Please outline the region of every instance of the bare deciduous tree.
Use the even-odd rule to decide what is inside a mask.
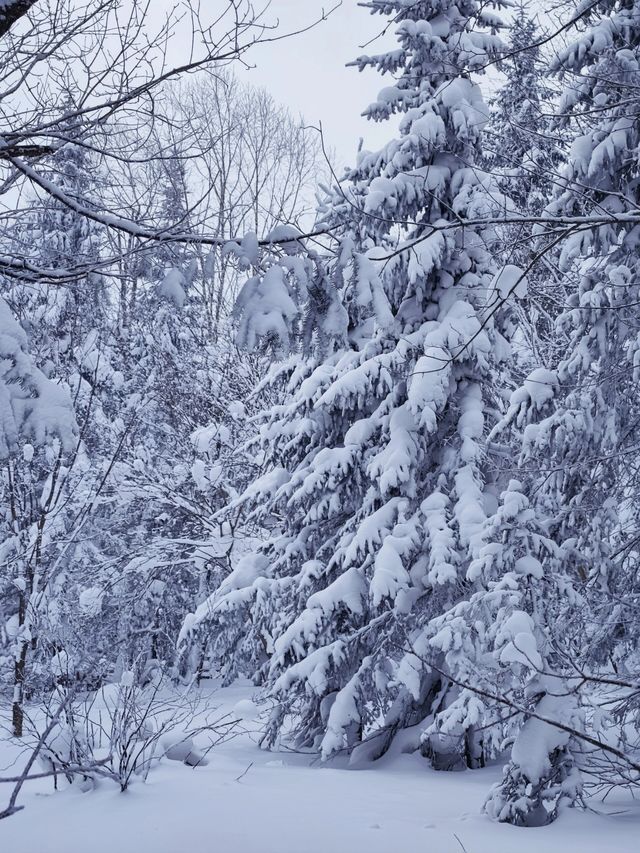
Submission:
[[[220,235],[204,235],[181,228],[168,229],[133,218],[129,207],[109,206],[94,199],[68,195],[48,177],[40,158],[68,144],[80,145],[103,158],[108,169],[118,163],[132,164],[149,157],[147,142],[172,123],[171,88],[184,76],[217,73],[234,62],[243,61],[255,44],[284,39],[293,33],[279,33],[268,17],[268,5],[257,8],[250,0],[225,0],[206,19],[195,4],[188,3],[179,15],[175,10],[156,23],[149,0],[40,0],[34,4],[17,3],[5,9],[4,37],[0,45],[0,117],[6,130],[0,135],[0,229],[13,221],[16,198],[25,181],[40,192],[48,194],[86,218],[138,241],[220,244]],[[0,270],[5,274],[64,280],[87,273],[82,264],[57,272],[39,268],[27,258],[0,254]],[[169,61],[176,37],[187,46],[187,55],[174,65]],[[172,156],[171,150],[154,154],[157,163]],[[191,131],[183,125],[182,146]]]

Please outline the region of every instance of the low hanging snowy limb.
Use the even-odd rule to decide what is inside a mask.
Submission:
[[[111,257],[94,261],[88,263],[70,264],[63,268],[41,266],[26,258],[22,258],[0,254],[0,273],[10,278],[23,282],[31,282],[35,283],[43,281],[53,285],[65,285],[83,278],[102,269],[108,271],[119,258]]]
[[[150,240],[162,243],[198,244],[224,247],[235,242],[240,243],[242,238],[232,235],[228,237],[190,232],[174,232],[169,229],[156,229],[142,225],[130,219],[105,211],[100,211],[67,194],[57,184],[41,175],[30,165],[18,158],[10,158],[10,162],[26,177],[48,194],[78,214],[105,227],[120,231],[139,239]],[[307,238],[318,237],[327,233],[326,227],[317,230],[284,239],[276,240],[268,236],[257,240],[257,246],[273,248],[275,243],[285,245]]]
[[[135,238],[170,244],[198,244],[222,247],[241,243],[243,238],[237,235],[222,236],[196,232],[183,232],[172,229],[157,229],[137,223],[133,220],[103,210],[99,210],[76,197],[72,197],[56,184],[42,175],[31,165],[20,158],[7,155],[6,159],[31,182],[78,214],[104,226],[130,235]],[[493,225],[533,224],[556,229],[565,229],[561,235],[562,240],[576,228],[581,229],[597,228],[605,225],[640,224],[640,210],[606,214],[594,213],[582,216],[550,215],[546,213],[537,216],[509,213],[500,216],[490,215],[482,217],[466,218],[459,216],[452,220],[430,223],[423,233],[392,251],[377,258],[378,262],[389,260],[416,247],[435,234]],[[286,248],[286,244],[329,235],[340,227],[336,225],[332,228],[325,226],[296,234],[295,238],[276,240],[270,235],[255,239],[258,247],[273,249],[276,243]],[[385,219],[388,223],[393,223],[393,219]]]
[[[636,761],[630,754],[591,735],[557,719],[540,714],[534,709],[530,709],[505,695],[475,686],[470,682],[460,680],[450,673],[440,667],[436,661],[424,657],[410,645],[406,646],[398,645],[397,648],[403,652],[414,656],[430,669],[436,672],[448,681],[460,688],[468,691],[482,698],[490,700],[528,718],[532,718],[568,734],[576,739],[618,759],[628,769],[640,772],[640,761]],[[640,685],[588,676],[584,676],[585,681],[591,681],[595,683],[612,684],[637,690]],[[575,693],[578,687],[570,692]]]

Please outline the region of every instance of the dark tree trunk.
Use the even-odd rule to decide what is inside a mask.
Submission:
[[[28,644],[23,641],[21,646],[20,653],[15,662],[14,679],[14,692],[12,710],[12,720],[14,736],[20,738],[23,736],[24,713],[23,707],[24,695],[24,685]]]
[[[6,5],[0,8],[0,37],[6,34],[17,20],[24,16],[38,0],[14,0]]]

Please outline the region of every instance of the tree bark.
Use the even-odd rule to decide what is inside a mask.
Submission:
[[[24,16],[37,1],[37,0],[10,0],[9,4],[0,7],[0,37],[6,34],[17,20]]]
[[[23,736],[24,716],[23,701],[24,703],[24,685],[28,644],[23,639],[21,646],[19,655],[16,657],[14,675],[14,690],[12,710],[12,717],[13,733],[15,737],[20,738]]]

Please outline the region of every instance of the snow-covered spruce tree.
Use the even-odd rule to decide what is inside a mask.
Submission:
[[[273,246],[260,251],[255,235],[249,235],[238,245],[231,245],[226,249],[239,263],[241,269],[252,267],[255,273],[245,284],[237,304],[237,341],[244,350],[274,350],[279,356],[294,350],[293,354],[268,374],[252,391],[244,393],[243,415],[262,411],[261,421],[269,420],[264,410],[273,405],[274,413],[314,371],[324,357],[332,358],[337,345],[346,341],[348,316],[339,299],[336,281],[360,269],[355,288],[360,292],[360,313],[370,317],[377,302],[381,322],[389,318],[388,305],[370,263],[354,253],[352,241],[343,240],[339,260],[334,269],[327,269],[326,259],[305,245],[298,230],[289,226],[277,226],[267,235]],[[252,585],[268,563],[254,551],[236,563],[213,584],[213,591],[185,621],[180,638],[182,656],[189,655],[197,644],[203,642],[211,646],[211,659],[226,681],[232,681],[238,674],[253,675],[267,661],[271,641],[263,623],[275,614],[270,601],[259,620],[250,614],[260,590]],[[258,475],[271,465],[258,439],[233,454],[252,475],[246,493],[228,503],[231,509],[219,515],[218,522],[223,530],[231,523],[235,539],[267,532],[276,526],[278,517],[248,509],[252,503],[262,504],[261,495],[269,496],[281,480],[277,469],[258,479]]]
[[[375,2],[367,4],[372,12],[394,17],[399,48],[379,56],[359,58],[357,65],[394,73],[397,79],[366,111],[377,121],[401,112],[400,135],[377,153],[362,152],[325,218],[339,244],[335,259],[296,256],[296,249],[249,282],[239,299],[241,335],[249,343],[272,336],[285,349],[297,324],[311,350],[306,359],[295,353],[275,374],[286,381],[286,401],[268,412],[258,438],[268,471],[243,496],[274,533],[252,562],[245,562],[228,581],[224,596],[214,596],[199,617],[220,625],[221,614],[235,608],[248,623],[255,659],[265,661],[257,676],[277,703],[265,741],[270,744],[291,723],[296,745],[320,750],[324,759],[368,741],[359,754],[381,755],[399,729],[415,726],[414,748],[420,747],[420,733],[455,697],[456,690],[434,669],[409,653],[437,617],[467,593],[466,569],[482,544],[487,510],[496,504],[484,449],[485,423],[493,421],[499,365],[509,349],[494,316],[507,280],[492,285],[495,269],[489,249],[493,236],[489,227],[456,228],[458,217],[481,220],[503,202],[489,178],[473,165],[488,112],[468,71],[481,68],[500,50],[496,19],[477,2]],[[438,766],[476,760],[473,732],[461,726],[444,745],[436,738],[423,744]],[[507,277],[514,288],[520,276],[511,269]]]
[[[563,549],[550,539],[519,482],[513,479],[501,496],[500,504],[487,525],[485,542],[466,574],[474,592],[433,623],[434,635],[424,639],[420,651],[428,657],[434,649],[445,654],[446,671],[458,684],[466,686],[433,727],[439,733],[480,720],[484,721],[483,746],[488,755],[499,755],[511,740],[512,760],[506,768],[503,781],[492,789],[486,807],[493,818],[519,825],[542,825],[554,821],[561,803],[574,802],[582,787],[570,748],[572,736],[552,723],[575,727],[580,721],[573,685],[563,676],[566,667],[558,652],[557,640],[567,629],[567,618],[578,602],[569,571],[570,563]],[[515,406],[522,402],[522,393],[516,399]]]
[[[70,268],[86,267],[86,273],[68,281],[12,277],[1,280],[3,294],[20,323],[28,357],[61,399],[67,397],[69,423],[78,422],[80,436],[70,453],[73,436],[49,441],[47,447],[14,454],[7,466],[12,470],[6,493],[12,500],[10,532],[6,539],[8,576],[22,573],[26,579],[24,604],[18,601],[18,623],[23,617],[29,621],[29,640],[16,673],[20,694],[51,687],[54,677],[49,664],[53,656],[65,649],[67,592],[80,584],[79,571],[87,581],[87,562],[76,559],[73,528],[91,499],[92,486],[101,479],[106,441],[99,413],[103,391],[103,348],[108,300],[105,283],[97,271],[100,253],[100,234],[94,225],[50,196],[33,196],[25,210],[18,211],[6,237],[9,250],[32,261],[37,267],[63,273]],[[95,183],[95,165],[84,149],[74,143],[74,132],[70,130],[60,149],[48,159],[47,174],[52,183],[74,197],[85,195]],[[15,617],[15,601],[10,596],[9,605]],[[87,534],[85,529],[81,538],[86,552]]]
[[[104,241],[104,229],[52,196],[40,192],[31,197],[26,210],[19,212],[9,233],[12,251],[27,257],[39,267],[62,273],[71,269],[86,268],[86,274],[76,273],[67,281],[8,278],[2,281],[3,293],[27,334],[30,352],[41,370],[55,381],[68,385],[82,434],[82,454],[76,461],[85,463],[85,478],[92,463],[98,468],[109,451],[104,412],[99,411],[113,391],[110,346],[113,342],[111,323],[111,305],[108,282],[101,270],[101,252]],[[104,177],[97,158],[76,141],[81,135],[81,128],[71,119],[60,127],[60,146],[47,160],[47,178],[56,188],[75,199],[94,198],[100,194]],[[65,110],[70,114],[74,111],[73,98],[68,93],[65,99]]]
[[[577,673],[610,674],[623,681],[638,674],[638,634],[628,612],[637,600],[637,478],[628,456],[634,449],[639,403],[636,385],[638,354],[637,223],[625,221],[625,214],[636,211],[636,164],[627,154],[638,147],[638,131],[627,110],[637,73],[640,48],[639,3],[609,3],[581,7],[587,30],[558,55],[556,68],[568,81],[558,109],[575,136],[560,191],[545,212],[550,221],[538,230],[564,236],[559,260],[562,270],[580,282],[557,321],[557,332],[569,342],[552,369],[536,368],[513,395],[508,411],[492,437],[515,437],[533,517],[529,522],[545,534],[527,549],[542,567],[527,583],[525,612],[533,619],[533,642],[524,635],[515,645],[531,646],[529,676],[512,682],[512,697],[522,697],[515,704],[532,713],[517,734],[503,780],[493,790],[486,805],[491,816],[526,826],[554,820],[560,802],[575,800],[581,787],[572,756],[578,739],[553,724],[554,720],[578,732],[602,717],[603,708],[581,720],[579,704],[612,706],[613,696],[604,697],[593,690],[594,681],[574,679]],[[623,696],[607,727],[606,741],[629,745],[624,732],[628,719],[637,719],[637,708]],[[479,601],[496,601],[497,579],[491,576]],[[578,215],[587,220],[579,229],[565,226],[562,217]],[[473,612],[467,612],[467,630],[476,627]],[[503,528],[500,555],[510,539]],[[589,226],[589,216],[611,221]],[[514,590],[523,583],[510,570]],[[493,618],[478,620],[484,631]],[[596,777],[601,764],[588,768]],[[466,666],[475,658],[461,654]],[[499,665],[496,672],[512,674]]]
[[[557,333],[554,323],[570,285],[566,275],[558,274],[556,262],[558,249],[537,259],[537,248],[532,236],[534,225],[530,218],[540,216],[559,183],[559,172],[566,153],[566,132],[553,120],[553,107],[557,97],[549,72],[548,58],[542,55],[539,43],[542,36],[533,8],[525,2],[519,2],[509,26],[509,41],[505,57],[499,64],[505,80],[491,102],[491,117],[486,129],[484,166],[493,174],[512,207],[505,211],[512,220],[516,213],[522,215],[523,223],[513,222],[500,227],[503,263],[518,265],[527,269],[528,297],[520,302],[518,314],[518,338],[512,342],[520,359],[523,379],[532,368],[542,363],[550,366],[555,352],[560,352],[567,339]]]
[[[28,334],[33,355],[45,371],[67,379],[70,374],[78,370],[78,351],[86,352],[86,337],[99,328],[103,335],[107,325],[108,299],[106,281],[98,271],[101,239],[100,227],[52,196],[41,194],[31,198],[27,212],[17,217],[10,234],[16,254],[27,257],[48,269],[60,271],[85,265],[88,273],[64,283],[43,281],[39,287],[34,287],[32,282],[21,283],[19,279],[6,282],[4,293]],[[70,121],[68,129],[63,123],[61,147],[47,159],[47,177],[56,188],[74,198],[85,198],[98,190],[100,176],[99,166],[88,152],[74,141],[81,133]],[[73,111],[72,100],[66,98],[67,110]]]
[[[487,127],[486,154],[487,166],[496,171],[499,182],[517,210],[524,213],[539,214],[548,202],[557,179],[558,165],[562,158],[562,134],[553,126],[552,113],[554,93],[549,80],[548,65],[543,58],[538,44],[541,38],[539,26],[528,4],[520,1],[509,27],[509,38],[505,58],[499,63],[506,80],[491,101],[490,121]]]
[[[631,595],[636,560],[629,548],[638,520],[634,491],[638,484],[628,454],[635,445],[635,426],[638,415],[637,373],[640,360],[638,329],[638,223],[633,221],[638,201],[636,151],[640,142],[640,132],[631,106],[640,60],[640,3],[628,0],[579,5],[588,28],[556,58],[555,70],[567,83],[559,108],[561,116],[574,115],[569,125],[574,135],[563,191],[547,210],[550,219],[582,214],[588,220],[581,229],[569,229],[559,261],[565,270],[579,269],[579,287],[557,323],[570,337],[569,350],[557,366],[556,413],[525,436],[525,450],[544,453],[557,472],[547,480],[545,491],[558,506],[560,530],[568,537],[574,537],[587,575],[594,581],[599,594]],[[615,616],[602,630],[606,658],[617,638],[625,643],[625,618],[617,625]],[[589,227],[588,216],[611,219],[596,227]]]
[[[570,336],[570,349],[558,366],[557,413],[526,439],[531,450],[547,454],[558,471],[547,483],[546,492],[559,508],[559,534],[574,538],[585,577],[589,578],[599,626],[588,649],[602,661],[612,657],[618,667],[637,660],[637,635],[633,622],[624,615],[624,603],[638,593],[637,555],[634,543],[638,525],[637,476],[630,459],[636,445],[636,425],[640,409],[637,385],[640,362],[638,262],[639,225],[633,218],[638,206],[637,163],[633,154],[640,144],[640,133],[632,107],[640,60],[640,3],[627,0],[620,2],[602,2],[584,13],[588,27],[558,57],[555,70],[567,81],[560,105],[561,114],[574,114],[575,120],[570,125],[575,135],[565,176],[565,189],[548,209],[550,218],[577,215],[611,218],[609,223],[574,230],[564,242],[561,261],[565,269],[579,268],[579,288],[558,323]]]
[[[580,282],[557,324],[570,338],[568,350],[557,366],[554,414],[524,432],[524,450],[531,459],[543,458],[552,475],[546,478],[539,491],[549,516],[554,519],[554,539],[572,543],[576,571],[591,607],[582,620],[582,634],[571,654],[580,656],[582,667],[598,666],[635,677],[639,669],[637,620],[629,616],[638,596],[638,479],[634,459],[640,403],[637,382],[640,362],[638,260],[638,167],[636,154],[640,141],[634,94],[640,67],[640,4],[635,0],[606,1],[596,4],[581,3],[577,10],[586,26],[558,56],[554,68],[566,85],[558,110],[574,136],[562,191],[547,210],[560,229],[563,217],[579,215],[588,219],[583,228],[568,229],[560,260],[564,270],[577,270]],[[633,703],[621,705],[619,737],[623,737],[627,714],[638,715]],[[590,228],[588,217],[611,220]]]

